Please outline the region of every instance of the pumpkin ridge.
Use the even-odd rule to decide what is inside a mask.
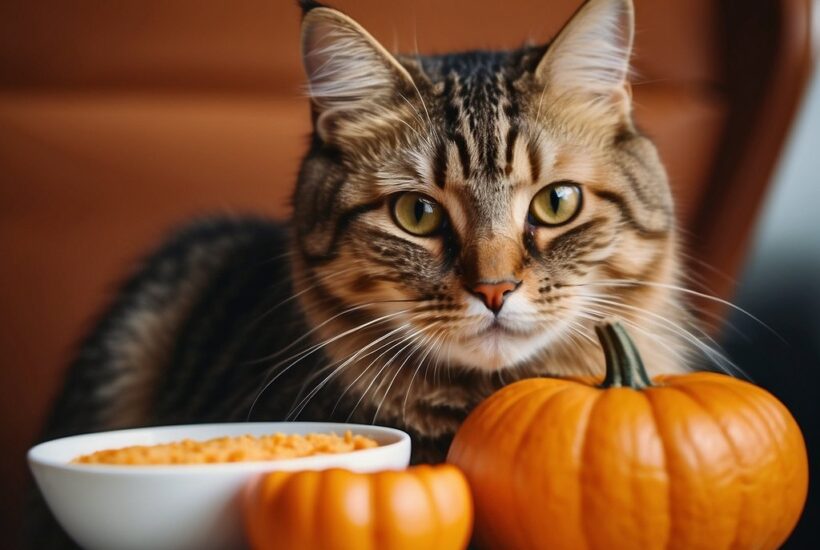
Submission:
[[[287,485],[283,488],[302,494],[315,494],[316,488],[318,484],[318,476],[312,471],[309,476],[302,477],[288,476]],[[315,532],[311,530],[307,544],[308,547],[315,547],[317,544],[317,536]],[[297,517],[300,524],[305,523],[305,517],[301,515],[304,510],[300,507],[297,511]],[[293,534],[291,533],[291,540],[288,541],[291,545],[297,541],[292,540]],[[317,499],[313,504],[313,509],[315,510]],[[299,535],[306,535],[303,531]]]
[[[319,497],[313,499],[313,507],[312,514],[313,518],[318,518],[322,517],[323,513],[322,505],[323,501],[326,496],[325,494],[329,485],[327,482],[327,476],[315,476],[316,479],[314,488],[312,492]],[[313,532],[311,544],[315,545],[318,543],[324,544],[324,537],[327,530],[325,529],[318,529]]]
[[[489,401],[482,402],[470,416],[459,431],[461,433],[467,433],[472,430],[474,424],[480,424],[485,420],[484,416],[487,415],[490,422],[484,428],[489,433],[494,433],[505,419],[510,410],[520,403],[523,398],[528,398],[545,390],[550,385],[541,383],[541,379],[516,382],[498,391],[509,393],[516,390],[516,396],[502,403],[503,407],[494,407],[489,405]],[[453,448],[457,451],[451,455],[448,451],[448,463],[453,461],[464,470],[471,469],[473,461],[477,459],[477,455],[459,452],[460,445],[451,445],[451,453]],[[529,387],[524,391],[518,391],[517,384],[522,388],[535,381],[534,387]],[[490,533],[491,538],[495,538],[495,534]],[[512,492],[512,487],[508,487],[508,491]],[[458,441],[458,433],[454,442]],[[558,389],[555,393],[562,390]],[[478,512],[476,518],[478,520]]]
[[[769,400],[760,400],[761,394],[753,396],[754,401],[750,401],[749,396],[737,391],[739,385],[733,384],[728,384],[722,387],[731,393],[748,407],[751,414],[757,417],[761,425],[765,427],[766,433],[771,441],[777,441],[777,437],[772,428],[768,415],[760,413],[759,408],[762,405],[766,405],[768,409],[770,404]],[[781,470],[785,470],[785,466],[787,462],[784,458],[780,445],[774,445],[777,461]],[[781,501],[781,506],[777,507],[780,512],[776,525],[781,524],[789,511],[786,503]],[[777,539],[777,547],[781,546],[784,541],[782,536]],[[776,531],[770,534],[770,538],[773,539]],[[752,384],[747,384],[756,389],[759,389]],[[715,382],[708,382],[702,382],[716,385]],[[791,529],[785,532],[787,536],[791,531]],[[782,414],[778,406],[778,414]],[[796,519],[799,520],[801,513]],[[731,380],[738,382],[736,379]]]
[[[741,456],[731,437],[717,417],[707,405],[697,396],[696,392],[691,392],[692,388],[684,385],[667,386],[671,390],[676,391],[685,395],[692,401],[697,404],[700,408],[712,421],[716,425],[726,441],[732,453],[735,463],[742,464]],[[741,529],[743,523],[740,518],[744,518],[746,510],[748,507],[748,494],[743,491],[738,512],[739,517],[734,527],[733,534],[729,548],[735,548]],[[748,473],[744,472],[743,478],[748,478]],[[720,386],[721,390],[726,386]]]
[[[676,507],[674,502],[672,486],[673,486],[673,476],[670,475],[668,470],[669,460],[669,451],[667,443],[662,430],[654,403],[650,396],[654,392],[650,389],[650,391],[641,392],[644,397],[647,401],[652,420],[659,440],[661,449],[663,453],[663,469],[666,475],[666,479],[668,510],[669,519],[668,530],[666,534],[664,547],[669,550],[672,539],[672,533],[675,532],[677,518],[678,516],[675,512]]]
[[[545,397],[541,403],[533,409],[533,413],[529,415],[524,423],[528,425],[539,418],[557,396],[564,394],[569,390],[574,389],[575,385],[568,385],[554,391]],[[523,454],[523,448],[529,441],[527,431],[518,441],[512,454],[515,458],[515,462],[518,462],[518,458]],[[512,501],[513,506],[517,502],[522,502],[527,503],[526,499],[521,499],[513,498]],[[521,398],[529,394],[522,394],[513,404],[520,402]],[[513,481],[512,487],[513,497],[515,489],[515,482]],[[516,513],[522,513],[516,507]],[[544,387],[538,389],[543,391]],[[524,421],[524,419],[517,419],[520,421]],[[524,536],[525,540],[528,537]],[[537,548],[537,541],[535,547]]]
[[[372,535],[371,540],[375,542],[375,548],[379,548],[383,547],[385,535],[380,527],[384,522],[382,515],[379,512],[381,507],[379,502],[378,495],[380,487],[383,482],[381,474],[376,474],[368,491],[370,508],[370,518],[371,516],[370,528]]]
[[[604,394],[600,391],[596,391],[592,401],[583,417],[583,421],[580,455],[577,477],[581,489],[580,496],[580,512],[581,524],[579,527],[584,543],[585,548],[590,548],[590,542],[586,531],[587,527],[586,520],[588,516],[587,512],[589,499],[587,490],[585,490],[584,475],[587,459],[586,455],[588,446],[590,426],[590,419],[595,409],[599,404]]]
[[[327,495],[330,491],[331,484],[330,483],[330,477],[325,475],[317,476],[318,480],[316,487],[316,494],[320,497],[316,499],[316,510],[314,510],[314,517],[323,518],[325,512],[320,505],[321,501],[327,499]],[[325,541],[321,539],[328,535],[328,529],[315,529],[320,533],[319,539],[324,545]]]
[[[672,463],[667,465],[667,470],[671,472],[670,479],[678,479],[685,470],[698,472],[698,475],[693,478],[697,481],[702,478],[703,472],[708,471],[708,467],[711,463],[709,455],[705,456],[701,451],[702,447],[694,442],[698,439],[691,436],[691,432],[687,429],[682,438],[675,439],[675,446],[678,450],[676,456],[679,457],[682,455],[681,450],[685,448],[682,442],[685,442],[696,460],[694,468],[686,468],[684,465],[684,471],[678,468],[670,470]],[[709,487],[705,495],[711,508],[714,504],[713,500],[725,495],[721,492],[715,492]],[[694,400],[687,394],[683,392],[675,392],[676,395],[684,397],[688,401],[695,405],[699,411],[703,408],[700,403]],[[730,547],[718,546],[716,541],[711,541],[709,548],[723,549]],[[721,508],[714,510],[709,509],[711,513],[725,515],[725,510]],[[650,392],[655,399],[659,399],[657,392]],[[670,495],[674,495],[673,490],[672,492],[670,483]],[[671,386],[667,386],[666,390],[675,388]],[[722,436],[724,432],[718,427],[719,431]],[[738,536],[732,532],[732,538]],[[691,481],[687,485],[691,489]],[[718,533],[725,533],[722,529]],[[707,416],[712,420],[712,415]],[[688,473],[685,477],[690,477]],[[677,501],[673,497],[673,502]],[[682,517],[687,517],[684,513]],[[728,442],[725,442],[728,448]],[[667,394],[672,393],[667,391]]]
[[[433,474],[426,465],[419,465],[414,472],[417,481],[421,486],[427,498],[432,512],[431,516],[436,523],[436,540],[439,541],[443,527],[440,517],[440,513],[439,504],[432,490],[431,481]]]
[[[666,499],[668,503],[671,493],[669,490],[669,478],[666,472],[666,460],[667,462],[666,450],[662,441],[658,441],[661,437],[655,417],[653,408],[644,391],[636,392],[639,398],[645,406],[659,448],[662,460],[660,470],[665,473]],[[630,485],[634,495],[640,491],[642,485],[637,477],[633,475],[630,479]],[[632,430],[632,440],[633,450],[641,446],[638,440],[640,436],[635,430]],[[668,529],[664,534],[663,546],[668,548],[670,531]],[[667,524],[671,530],[671,520]],[[660,387],[653,382],[653,387]],[[667,514],[671,513],[667,508]],[[659,545],[654,548],[660,548]]]
[[[524,398],[544,391],[545,386],[540,384],[536,387],[528,388],[526,392],[522,392],[506,402],[502,403],[503,407],[490,407],[487,401],[482,402],[476,410],[476,421],[480,418],[481,414],[491,410],[493,423],[486,428],[491,431],[494,430],[498,424],[502,421],[507,412]],[[505,387],[500,390],[509,392],[517,382]]]

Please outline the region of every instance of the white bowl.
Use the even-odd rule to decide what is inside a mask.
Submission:
[[[50,508],[61,525],[79,545],[90,550],[177,550],[236,549],[244,546],[240,497],[243,487],[256,476],[274,470],[316,470],[337,467],[362,472],[407,468],[410,455],[410,437],[404,432],[390,428],[349,424],[294,422],[276,423],[231,423],[132,429],[68,437],[39,444],[28,452],[28,461],[34,477]],[[342,435],[346,430],[375,439],[380,447],[352,452],[273,461],[198,465],[150,466],[109,466],[70,464],[77,456],[101,450],[134,445],[151,445],[186,439],[203,440],[222,436],[261,435],[276,433],[336,433]]]

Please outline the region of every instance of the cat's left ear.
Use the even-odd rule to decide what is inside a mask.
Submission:
[[[322,139],[328,141],[372,134],[378,127],[389,123],[391,106],[398,95],[413,86],[413,79],[404,67],[356,21],[336,10],[310,2],[302,2],[305,15],[302,24],[302,56],[308,79],[308,89],[316,114],[316,129]]]
[[[549,46],[535,70],[536,80],[549,92],[557,95],[570,94],[580,99],[585,99],[629,110],[630,94],[627,80],[634,35],[634,12],[632,0],[588,0],[582,5]]]

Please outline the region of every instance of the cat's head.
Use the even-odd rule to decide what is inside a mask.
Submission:
[[[629,308],[660,310],[645,303],[647,288],[630,288],[615,281],[672,281],[675,272],[673,207],[666,176],[653,144],[633,127],[628,71],[633,37],[633,9],[631,0],[590,0],[583,5],[549,45],[502,52],[471,52],[427,57],[392,55],[355,21],[335,10],[304,1],[302,44],[315,130],[310,151],[303,164],[294,198],[295,278],[302,305],[338,360],[358,353],[367,360],[415,350],[417,359],[477,369],[497,370],[524,364],[566,344],[589,345],[584,337],[595,318],[612,314],[633,315]]]

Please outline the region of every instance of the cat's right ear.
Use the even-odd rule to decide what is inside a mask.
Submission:
[[[304,11],[301,42],[303,62],[308,78],[308,92],[314,108],[316,131],[325,142],[340,142],[374,135],[380,127],[390,123],[392,105],[398,94],[413,87],[412,78],[405,68],[357,22],[338,11],[321,5],[311,0],[303,0],[301,4]]]
[[[535,78],[544,88],[555,96],[570,96],[591,106],[612,107],[624,113],[629,113],[631,100],[627,81],[634,34],[634,10],[632,0],[587,0],[577,11],[550,45],[535,70]]]

